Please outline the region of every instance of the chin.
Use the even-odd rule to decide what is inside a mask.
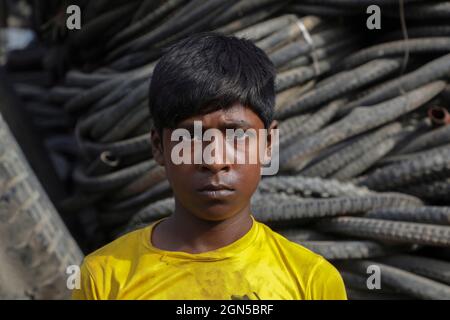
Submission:
[[[216,222],[225,220],[234,216],[234,211],[236,211],[232,209],[227,206],[221,206],[213,205],[215,206],[210,206],[210,207],[199,210],[199,214],[196,214],[197,217],[204,220],[209,221],[216,221]]]

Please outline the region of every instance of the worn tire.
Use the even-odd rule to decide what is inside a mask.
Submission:
[[[0,263],[0,298],[41,299],[54,299],[69,298],[70,292],[66,285],[67,276],[65,272],[67,267],[81,262],[83,255],[47,196],[28,164],[21,150],[3,118],[0,115]]]

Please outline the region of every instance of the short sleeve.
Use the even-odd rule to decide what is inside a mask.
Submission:
[[[344,283],[342,278],[340,274],[336,268],[330,263],[324,259],[321,258],[313,270],[308,281],[307,292],[307,299],[316,300],[347,300],[347,296]]]
[[[87,265],[86,260],[82,265],[80,269],[80,289],[73,289],[72,294],[72,300],[100,300],[99,295],[95,285],[95,282],[91,273]]]

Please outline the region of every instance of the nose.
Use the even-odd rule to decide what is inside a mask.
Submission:
[[[215,174],[221,171],[229,171],[230,169],[230,164],[224,163],[213,163],[211,164],[203,163],[200,165],[200,170],[204,171],[208,171]]]
[[[226,161],[226,154],[225,156],[226,145],[224,139],[222,138],[213,137],[212,141],[208,141],[202,149],[202,162],[199,166],[200,170],[206,171],[210,171],[212,173],[216,173],[222,171],[229,171],[231,166],[230,161]]]

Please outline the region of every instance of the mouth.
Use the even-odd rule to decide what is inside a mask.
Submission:
[[[202,187],[197,190],[200,195],[210,198],[218,199],[223,198],[229,197],[235,193],[235,189],[227,185],[221,184],[209,184]]]

